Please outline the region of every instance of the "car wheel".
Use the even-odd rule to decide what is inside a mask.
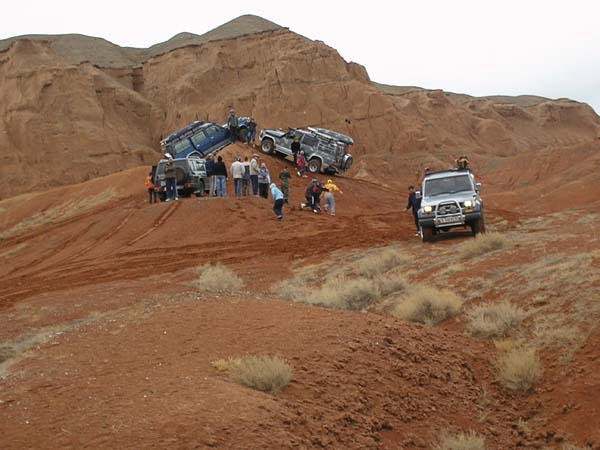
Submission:
[[[264,139],[261,143],[261,147],[260,147],[262,152],[268,154],[272,154],[274,149],[274,144],[273,140],[269,139]]]
[[[423,242],[431,242],[434,238],[434,232],[433,228],[429,227],[424,227],[420,226],[420,233],[422,241]]]
[[[308,163],[308,168],[309,172],[314,173],[320,173],[321,169],[321,161],[317,158],[312,158]]]
[[[247,135],[248,131],[246,127],[243,127],[238,130],[238,138],[241,142],[245,143],[247,139]]]
[[[473,236],[477,236],[481,231],[481,219],[479,219],[471,223],[471,228],[472,234]]]

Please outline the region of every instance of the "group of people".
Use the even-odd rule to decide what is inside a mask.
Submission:
[[[239,121],[234,109],[230,108],[230,113],[227,119],[227,124],[229,128],[230,132],[231,142],[235,143],[237,139],[242,137],[239,134]],[[246,126],[246,135],[244,141],[245,145],[252,143],[253,148],[255,146],[256,132],[257,125],[255,119],[251,116]]]
[[[335,185],[331,179],[328,179],[326,184],[323,186],[317,178],[313,178],[305,192],[305,202],[300,205],[301,209],[310,208],[315,214],[321,211],[320,203],[320,199],[323,192],[325,192],[325,211],[329,213],[330,215],[335,216],[336,212],[335,198],[334,194],[338,192],[343,195],[343,192]]]

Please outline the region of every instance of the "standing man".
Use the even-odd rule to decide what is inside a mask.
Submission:
[[[156,187],[152,180],[152,172],[149,172],[148,176],[146,177],[145,184],[147,188],[149,196],[149,202],[150,204],[158,202],[157,201],[157,194],[155,189]]]
[[[257,154],[254,154],[252,159],[250,163],[250,177],[252,188],[252,192],[254,196],[257,196],[259,187],[258,184],[258,177],[260,170],[258,159],[259,158]]]
[[[176,169],[172,157],[167,160],[164,170],[165,179],[166,183],[166,201],[178,200],[177,189]]]
[[[244,166],[242,162],[240,157],[237,157],[235,162],[231,166],[231,173],[234,179],[234,183],[235,193],[236,197],[241,197],[242,193],[242,186],[244,174]]]
[[[209,196],[216,196],[216,178],[214,175],[214,159],[213,155],[208,155],[205,162],[205,167],[207,175],[209,179]]]
[[[238,119],[233,108],[232,108],[228,117],[227,123],[228,123],[229,130],[231,134],[231,143],[235,143],[237,138],[238,126]]]
[[[275,183],[271,183],[270,186],[271,193],[274,200],[273,210],[278,220],[281,221],[283,217],[282,210],[284,202],[284,196],[281,190],[276,187]]]
[[[295,136],[293,141],[291,145],[291,150],[293,154],[294,163],[294,167],[297,171],[298,169],[298,162],[297,158],[300,151],[300,142],[298,136]]]
[[[252,143],[252,147],[255,147],[256,127],[257,125],[253,117],[251,117],[247,125],[247,140],[246,145],[248,145],[251,141]]]
[[[289,202],[289,191],[290,185],[291,175],[286,165],[283,169],[279,174],[279,178],[281,182],[281,190],[283,193],[284,199],[284,203],[288,204]]]
[[[343,192],[333,183],[332,179],[328,179],[326,184],[323,187],[326,192],[325,197],[325,207],[324,205],[325,210],[330,212],[331,216],[335,216],[336,212],[336,207],[335,203],[334,192],[338,192],[343,195]]]
[[[227,197],[226,185],[226,181],[228,176],[225,164],[223,160],[222,156],[218,156],[217,161],[214,166],[214,172],[216,179],[216,193],[218,197]]]
[[[245,157],[244,160],[243,164],[244,170],[244,174],[242,182],[242,191],[244,196],[248,196],[249,185],[250,181],[250,163],[248,157]]]
[[[416,228],[416,236],[419,236],[418,213],[419,208],[420,210],[421,200],[421,192],[415,189],[413,185],[408,187],[409,194],[407,205],[405,211],[407,211],[412,208],[412,211]]]

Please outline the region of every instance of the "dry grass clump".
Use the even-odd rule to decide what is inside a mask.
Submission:
[[[319,305],[332,308],[351,310],[361,310],[369,306],[377,300],[379,296],[379,292],[375,282],[364,278],[350,279],[343,277],[329,280],[319,289],[311,294],[307,299],[308,303]]]
[[[466,260],[476,256],[480,256],[491,252],[505,248],[508,246],[508,240],[501,234],[497,232],[487,232],[489,233],[479,234],[474,238],[462,244],[460,251],[460,257],[462,260]]]
[[[219,263],[213,265],[209,264],[198,268],[197,271],[200,275],[198,279],[197,279],[190,283],[201,291],[214,293],[231,292],[235,292],[241,289],[243,282],[241,279],[235,272]]]
[[[356,264],[355,273],[360,276],[364,276],[370,278],[382,274],[407,263],[408,259],[396,250],[388,248],[360,259]]]
[[[391,294],[396,293],[403,292],[407,291],[408,283],[407,281],[402,275],[395,273],[379,276],[374,278],[374,282],[377,287],[380,296],[385,297]]]
[[[1,363],[10,359],[16,356],[16,351],[14,347],[9,345],[1,345],[0,348],[0,363]]]
[[[506,301],[498,303],[487,303],[476,306],[467,313],[468,324],[467,325],[467,331],[472,335],[483,338],[492,339],[505,337],[513,330],[518,327],[526,315],[524,310]]]
[[[592,447],[586,446],[587,447],[582,447],[571,444],[566,444],[561,447],[561,450],[593,450]]]
[[[520,346],[509,349],[501,355],[498,360],[498,379],[503,386],[514,391],[528,391],[540,380],[542,373],[541,363],[538,355],[535,349]]]
[[[484,439],[474,432],[470,432],[466,433],[462,432],[461,433],[451,434],[444,434],[441,439],[441,441],[437,448],[439,450],[486,450]]]
[[[442,290],[429,286],[420,285],[415,288],[406,296],[400,299],[391,311],[393,315],[407,321],[417,322],[432,326],[458,314],[462,306],[463,300],[451,291],[443,289]]]
[[[290,383],[292,375],[292,369],[283,359],[276,356],[260,355],[247,355],[247,356],[236,358],[220,359],[211,363],[216,370],[229,372],[232,379],[238,383],[245,386],[268,393],[275,394]]]
[[[308,280],[302,276],[296,276],[291,279],[285,280],[276,284],[271,288],[271,292],[284,300],[304,302],[310,296],[313,291],[308,284]]]

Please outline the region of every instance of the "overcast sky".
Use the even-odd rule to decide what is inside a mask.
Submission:
[[[369,1],[360,3],[310,0],[294,2],[259,0],[229,0],[216,2],[175,0],[164,2],[115,0],[89,1],[44,0],[22,1],[11,0],[3,2],[0,20],[0,39],[23,34],[45,34],[78,33],[101,37],[123,46],[146,47],[165,40],[182,31],[202,34],[242,14],[256,14],[308,37],[320,40],[337,49],[346,60],[358,62],[366,67],[372,80],[388,84],[421,86],[480,96],[500,94],[510,95],[531,94],[554,98],[567,97],[588,103],[600,113],[600,61],[596,53],[600,47],[600,2],[577,0],[562,1],[512,0],[455,0]]]

